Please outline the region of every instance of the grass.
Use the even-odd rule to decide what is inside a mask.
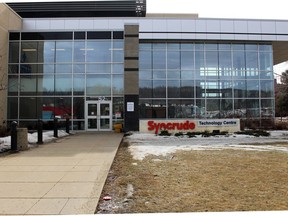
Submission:
[[[180,151],[164,157],[149,156],[142,161],[134,161],[128,150],[127,143],[123,143],[119,149],[111,169],[101,197],[109,194],[113,199],[109,201],[104,201],[100,199],[96,212],[101,213],[156,213],[169,212],[242,211],[288,210],[288,154],[279,152],[264,152],[233,150],[209,151]],[[132,195],[127,196],[127,186],[132,185],[134,190]]]

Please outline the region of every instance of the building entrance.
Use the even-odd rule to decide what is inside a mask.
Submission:
[[[86,131],[111,131],[112,129],[112,105],[111,101],[86,101],[85,108],[85,119]]]

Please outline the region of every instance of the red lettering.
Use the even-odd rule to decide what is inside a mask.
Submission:
[[[171,123],[167,123],[166,127],[168,131],[169,130],[172,130],[173,128],[173,124]]]
[[[194,124],[193,122],[189,124],[189,128],[192,130],[195,129],[195,122]]]
[[[147,125],[148,123],[148,129],[149,131],[153,131],[154,129],[154,123],[153,125],[154,121],[148,121]]]
[[[189,122],[188,120],[183,123],[175,122],[168,122],[156,123],[153,121],[148,121],[147,123],[148,127],[148,131],[152,131],[155,130],[155,134],[158,134],[159,130],[194,130],[196,126],[194,122]]]

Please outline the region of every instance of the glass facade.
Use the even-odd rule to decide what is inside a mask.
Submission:
[[[162,42],[156,42],[150,43],[140,42],[139,64],[140,118],[167,118],[171,119],[176,118],[230,118],[253,119],[269,119],[274,118],[274,89],[272,44],[252,43],[224,43],[176,42],[172,43]]]
[[[71,128],[81,130],[85,129],[85,102],[91,100],[103,100],[112,101],[113,113],[112,117],[115,122],[116,120],[114,113],[123,113],[124,89],[124,53],[123,49],[124,45],[123,32],[117,31],[106,32],[46,32],[34,33],[30,32],[14,33],[10,33],[9,52],[9,66],[8,74],[9,78],[8,101],[8,121],[17,120],[19,124],[33,129],[38,119],[42,119],[47,122],[51,121],[56,116],[60,118],[63,122],[67,118],[71,119]],[[119,120],[119,115],[117,121],[123,120],[123,114]]]

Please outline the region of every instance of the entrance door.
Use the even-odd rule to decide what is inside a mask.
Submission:
[[[86,116],[85,120],[86,130],[89,131],[111,131],[112,129],[112,118],[111,101],[87,101],[86,103],[85,110],[85,114]]]

